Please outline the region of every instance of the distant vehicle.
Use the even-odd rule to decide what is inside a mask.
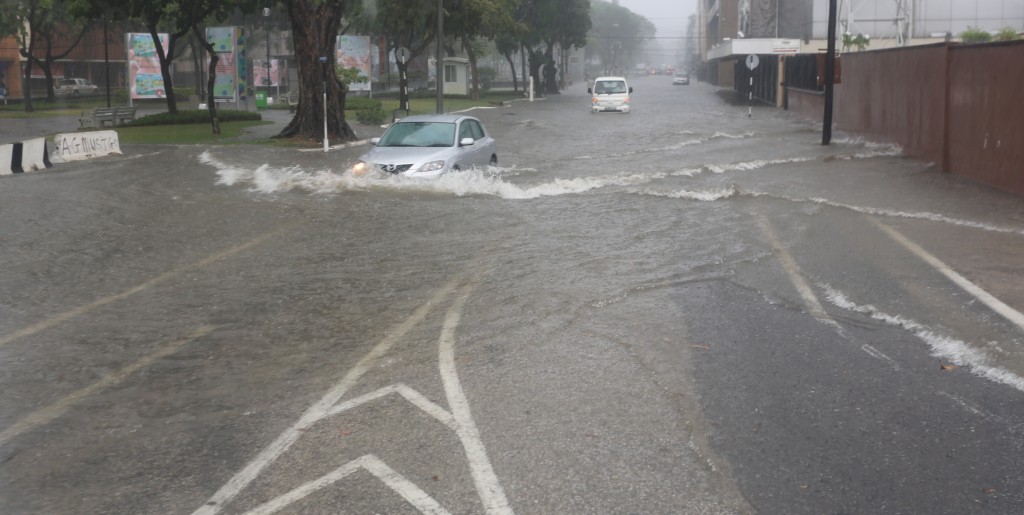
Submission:
[[[436,179],[446,172],[497,165],[497,145],[478,118],[462,115],[418,115],[399,119],[379,138],[369,140],[374,147],[360,158],[352,168],[353,175],[362,175],[375,172],[397,174],[412,178]]]
[[[633,88],[628,86],[626,79],[620,76],[613,76],[611,77],[599,77],[595,79],[592,87],[588,88],[588,93],[592,93],[592,102],[591,113],[606,112],[615,112],[630,113],[630,95],[633,91]]]
[[[690,80],[688,74],[680,72],[674,75],[672,85],[690,85]]]
[[[98,94],[98,87],[85,79],[79,78],[66,78],[61,80],[55,89],[55,93],[59,95],[67,95]]]

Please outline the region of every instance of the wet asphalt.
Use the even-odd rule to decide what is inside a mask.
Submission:
[[[1024,201],[943,173],[887,144],[844,133],[824,148],[815,123],[771,108],[729,104],[710,85],[672,86],[667,76],[635,78],[632,114],[591,114],[585,86],[578,83],[556,97],[473,111],[499,141],[499,168],[451,174],[430,183],[347,173],[366,145],[313,152],[256,145],[124,146],[124,154],[1,179],[0,288],[0,513],[488,513],[1016,513],[1023,510],[1024,331],[1013,314],[1024,310],[1018,255],[1024,250]],[[258,141],[287,118],[245,136]],[[382,129],[357,127],[361,139]]]

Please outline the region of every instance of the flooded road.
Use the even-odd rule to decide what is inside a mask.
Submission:
[[[773,109],[728,105],[707,85],[672,86],[667,76],[635,79],[631,114],[591,114],[584,84],[542,101],[474,111],[499,142],[499,168],[449,174],[434,182],[351,176],[347,170],[366,145],[323,153],[252,146],[124,148],[126,155],[0,179],[0,259],[0,513],[1012,513],[1024,510],[1024,287],[1018,260],[1024,249],[1024,202],[902,156],[901,149],[843,134],[823,148],[815,124]]]

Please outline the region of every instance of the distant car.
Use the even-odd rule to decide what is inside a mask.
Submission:
[[[80,78],[66,78],[61,80],[55,89],[55,93],[59,95],[71,95],[94,94],[98,94],[98,86],[91,83],[88,80]]]
[[[606,112],[615,112],[630,113],[630,94],[633,93],[633,88],[629,86],[625,78],[620,76],[597,77],[592,86],[587,89],[592,95],[591,113]]]
[[[673,78],[672,85],[690,85],[690,80],[688,74],[684,73],[676,73]]]
[[[413,178],[435,179],[447,172],[497,165],[497,145],[479,119],[470,116],[449,114],[451,115],[420,115],[403,118],[397,121],[379,138],[371,138],[372,149],[361,157],[351,169],[356,176],[374,172],[396,174]]]

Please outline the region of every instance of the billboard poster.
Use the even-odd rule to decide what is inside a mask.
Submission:
[[[151,35],[147,33],[127,33],[127,42],[128,84],[130,99],[164,98],[165,94],[163,79],[155,44]],[[169,43],[169,36],[165,32],[158,35],[165,50]]]
[[[246,99],[246,87],[248,75],[244,30],[240,27],[208,27],[206,33],[207,39],[213,46],[218,58],[214,80],[214,98],[219,99],[229,99],[237,102]]]
[[[277,86],[281,86],[282,67],[284,63],[277,59],[270,59],[269,75],[266,65],[267,61],[264,59],[257,59],[253,61],[253,84],[258,87]]]
[[[207,29],[207,41],[212,44],[214,51],[219,53],[230,52],[234,52],[235,32],[235,27],[212,27]]]
[[[230,53],[218,53],[218,59],[215,71],[216,73],[214,84],[214,97],[234,99],[235,92],[236,88],[234,54]]]
[[[336,51],[337,65],[342,68],[356,68],[360,70],[360,76],[366,78],[367,82],[349,84],[350,91],[370,91],[371,85],[368,79],[371,73],[371,45],[369,36],[352,36],[342,35],[337,37]]]

